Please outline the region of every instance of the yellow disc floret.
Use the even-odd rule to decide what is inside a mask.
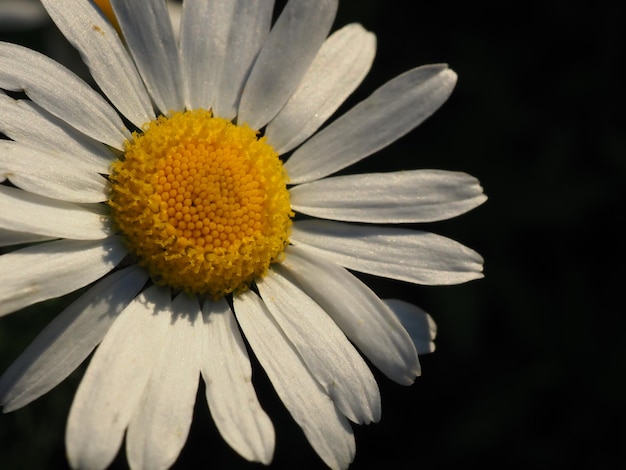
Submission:
[[[286,173],[276,152],[249,127],[238,126],[224,119],[212,117],[210,111],[197,110],[176,113],[150,122],[142,133],[133,133],[133,139],[126,143],[124,158],[113,164],[110,179],[112,190],[109,202],[115,224],[125,237],[129,251],[147,268],[155,282],[195,294],[205,294],[214,298],[247,288],[255,277],[264,275],[272,262],[278,261],[287,245],[293,214],[290,207]]]

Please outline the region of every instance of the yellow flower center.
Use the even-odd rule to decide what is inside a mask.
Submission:
[[[278,261],[287,245],[293,215],[286,186],[287,175],[277,154],[264,138],[258,139],[255,131],[247,127],[235,125],[224,119],[212,117],[210,111],[196,110],[177,113],[149,122],[142,133],[133,133],[133,139],[126,143],[124,158],[113,163],[110,178],[112,190],[109,202],[115,224],[125,237],[129,251],[147,268],[155,282],[194,294],[205,294],[215,298],[247,288],[255,277],[264,275],[272,262]]]

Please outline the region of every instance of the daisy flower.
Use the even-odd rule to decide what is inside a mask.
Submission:
[[[375,53],[375,36],[354,23],[331,33],[338,0],[289,0],[272,25],[273,0],[183,1],[178,40],[163,0],[111,0],[120,35],[94,3],[83,0],[41,0],[52,20],[80,53],[101,93],[48,57],[14,44],[0,43],[0,131],[8,138],[0,141],[0,244],[8,248],[0,258],[0,316],[82,289],[79,296],[49,324],[0,379],[0,400],[6,412],[20,408],[54,388],[94,352],[72,403],[66,431],[67,455],[72,468],[106,468],[117,455],[125,435],[127,460],[132,468],[165,469],[175,462],[187,438],[201,376],[211,416],[224,440],[245,459],[269,464],[276,440],[272,423],[256,397],[249,354],[255,355],[277,394],[318,455],[331,468],[346,468],[354,458],[355,444],[351,423],[377,422],[381,414],[378,386],[363,356],[392,380],[407,386],[421,373],[417,354],[433,350],[434,324],[427,314],[405,301],[382,301],[352,271],[426,285],[457,284],[482,277],[482,259],[476,252],[446,237],[397,225],[454,218],[486,200],[478,181],[465,173],[429,170],[331,176],[388,145],[427,119],[450,95],[457,77],[446,65],[429,65],[412,69],[378,88],[373,94],[320,129],[368,73]]]

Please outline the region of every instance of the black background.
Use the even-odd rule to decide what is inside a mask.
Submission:
[[[352,468],[476,468],[487,464],[510,468],[620,468],[626,463],[624,374],[626,362],[624,307],[621,301],[624,277],[624,177],[626,173],[626,141],[623,118],[624,93],[623,78],[617,71],[624,59],[624,16],[617,2],[518,1],[500,2],[427,2],[411,0],[342,0],[335,27],[358,21],[378,35],[378,52],[372,71],[350,103],[360,100],[392,77],[421,64],[446,62],[460,75],[457,88],[447,103],[423,125],[383,151],[350,169],[354,172],[428,168],[464,171],[479,178],[489,199],[483,206],[454,220],[427,225],[427,229],[455,239],[477,250],[485,257],[485,279],[458,286],[425,287],[364,277],[381,296],[410,300],[430,312],[439,325],[436,353],[422,357],[423,374],[412,387],[401,387],[375,372],[382,392],[383,412],[381,423],[354,427],[358,451]],[[71,399],[82,374],[82,368],[52,392],[24,409],[0,417],[0,468],[66,468],[63,435]],[[271,390],[259,367],[254,374],[259,396],[276,427],[277,443],[273,468],[325,468]],[[174,468],[262,468],[239,458],[219,437],[201,394],[189,440]],[[59,309],[63,302],[55,301],[4,318],[0,323],[0,366],[4,369]],[[48,26],[27,34],[3,34],[1,38],[44,49],[55,28]],[[123,451],[112,468],[125,468]],[[62,60],[71,61],[71,56],[56,50]]]

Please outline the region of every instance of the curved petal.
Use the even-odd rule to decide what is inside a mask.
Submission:
[[[309,0],[290,0],[284,8],[272,29],[256,60],[244,87],[238,114],[238,124],[248,124],[252,129],[259,129],[269,122],[279,111],[297,87],[327,36],[336,15],[338,0],[320,0],[313,2]]]
[[[107,174],[115,157],[104,145],[80,133],[66,123],[50,114],[31,101],[23,100],[16,100],[0,92],[0,131],[12,140],[24,145],[71,160],[74,164],[102,174]]]
[[[280,265],[276,265],[270,273],[262,279],[257,281],[259,292],[274,319],[306,364],[311,373],[333,400],[341,412],[353,422],[364,424],[379,420],[381,411],[379,390],[373,375],[365,362],[345,336],[324,310],[284,275]]]
[[[348,420],[338,411],[333,402],[313,377],[297,352],[276,323],[259,297],[250,290],[234,297],[234,309],[239,324],[255,355],[268,376],[276,392],[296,422],[302,429],[313,448],[327,465],[332,468],[347,468],[354,456],[355,450],[354,436]]]
[[[52,237],[29,233],[12,230],[7,230],[0,227],[0,247],[3,247],[28,243],[32,243],[37,242],[51,240],[57,237]]]
[[[399,75],[379,88],[370,96],[337,119],[297,149],[285,164],[285,168],[290,176],[290,182],[296,184],[318,179],[338,171],[364,158],[388,145],[412,130],[432,114],[446,101],[455,85],[458,76],[444,64],[422,66]]]
[[[201,366],[202,375],[206,385],[206,396],[211,414],[220,433],[226,442],[245,459],[260,462],[267,465],[271,462],[275,445],[275,432],[269,417],[261,407],[252,384],[252,371],[249,358],[235,319],[226,301],[222,300],[217,302],[207,301],[203,308],[204,325],[199,325],[204,339]]]
[[[350,24],[332,34],[324,43],[296,90],[276,116],[268,125],[265,133],[269,142],[278,153],[282,154],[294,148],[312,135],[338,108],[351,93],[358,87],[369,71],[376,52],[376,39],[373,33],[367,32],[360,24]]]
[[[282,264],[307,294],[313,298],[328,314],[347,336],[376,367],[392,380],[403,385],[411,385],[420,373],[420,366],[416,350],[411,339],[390,308],[367,286],[347,270],[332,262],[317,256],[312,256],[305,250],[297,246],[289,246]]]
[[[87,357],[100,342],[117,316],[132,300],[147,280],[147,273],[135,265],[113,273],[101,280],[57,316],[35,339],[0,378],[0,400],[4,412],[9,412],[24,406],[48,392],[73,372]]]
[[[73,203],[51,199],[8,186],[0,185],[0,205],[4,208],[0,213],[0,228],[13,231],[30,233],[53,238],[84,239],[101,239],[110,235],[112,231],[107,218]]]
[[[222,118],[232,119],[236,113],[235,105],[240,95],[244,80],[263,41],[269,32],[274,0],[263,0],[252,2],[245,0],[217,0],[209,2],[202,0],[186,0],[183,5],[181,36],[181,59],[185,80],[187,106],[191,108],[213,108],[214,113]]]
[[[130,134],[113,108],[93,89],[73,73],[55,61],[35,51],[18,45],[0,42],[0,60],[3,65],[0,69],[0,88],[13,91],[25,91],[32,100],[49,112],[90,137],[118,149],[123,149],[123,142]]]
[[[0,144],[0,173],[16,186],[35,194],[66,201],[81,203],[95,203],[105,201],[108,196],[108,184],[105,178],[98,174],[76,165],[64,158],[10,141],[2,140]]]
[[[425,354],[435,352],[435,345],[434,340],[436,337],[437,329],[436,324],[431,316],[420,308],[410,303],[397,299],[385,299],[384,302],[388,305],[405,328],[411,337],[419,354]]]
[[[162,317],[171,320],[170,290],[159,286],[152,286],[144,291],[124,309],[110,328],[94,355],[79,386],[70,411],[66,432],[67,457],[72,468],[105,469],[115,457],[121,444],[125,430],[142,396],[155,364],[165,335],[170,329],[170,321],[162,321]]]
[[[461,283],[482,277],[482,257],[472,250],[448,238],[426,232],[398,228],[365,226],[318,220],[306,220],[294,223],[292,229],[291,242],[296,245],[300,245],[312,253],[317,253],[347,268],[379,276],[425,285],[444,285]]]
[[[179,111],[184,109],[183,86],[178,51],[169,14],[165,2],[161,0],[145,0],[141,1],[111,0],[111,4],[122,31],[124,37],[148,90],[156,105],[164,115],[171,111]]]
[[[321,218],[345,221],[377,223],[410,223],[438,221],[454,217],[475,208],[487,199],[477,179],[464,173],[438,170],[414,170],[385,173],[375,173],[330,177],[293,187],[290,191],[291,206],[294,210],[305,214]]]
[[[152,321],[162,323],[166,332],[159,345],[153,370],[140,401],[128,426],[126,448],[130,468],[167,469],[176,461],[187,439],[193,416],[193,411],[199,384],[199,365],[203,338],[197,333],[201,325],[200,307],[196,298],[183,292],[176,297],[172,304],[173,315],[160,314],[154,315]]]
[[[150,98],[132,61],[121,42],[115,30],[101,11],[90,2],[82,0],[41,0],[52,19],[64,35],[80,53],[97,84],[119,111],[138,127],[155,118]]]
[[[0,272],[10,273],[0,285],[0,316],[17,310],[40,301],[70,293],[102,277],[113,269],[127,253],[122,242],[117,236],[103,240],[89,241],[61,240],[28,247],[0,256]]]

